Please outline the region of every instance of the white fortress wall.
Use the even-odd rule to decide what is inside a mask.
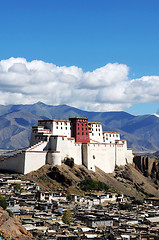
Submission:
[[[127,149],[125,156],[127,160],[128,163],[132,164],[133,162],[133,156],[134,158],[132,151],[132,149]]]
[[[23,152],[18,153],[13,156],[9,156],[4,160],[0,161],[0,169],[5,170],[7,170],[15,172],[24,174],[25,157],[25,151],[21,151]]]
[[[49,142],[48,142],[46,150],[48,151],[46,157],[46,163],[50,164],[51,165],[61,165],[61,159],[62,161],[61,152],[60,150],[62,149],[58,146],[58,136],[52,136],[49,138]]]
[[[115,150],[113,145],[105,144],[94,144],[90,143],[92,144],[85,144],[84,146],[84,150],[83,154],[84,154],[83,158],[84,164],[89,170],[91,170],[95,171],[95,166],[96,166],[102,170],[107,173],[110,173],[114,171],[115,165]]]
[[[60,151],[48,151],[46,157],[46,163],[47,163],[53,166],[56,165],[61,165],[61,155]]]
[[[74,159],[74,163],[78,165],[81,165],[82,164],[81,149],[81,143],[76,143],[74,138],[68,138],[64,137],[66,138],[59,138],[59,141],[62,160],[66,157],[68,156],[73,158]]]
[[[116,165],[118,166],[125,165],[127,163],[126,160],[125,151],[126,153],[124,146],[124,144],[122,144],[118,143],[120,144],[115,144],[116,152]]]
[[[70,156],[74,158],[74,163],[78,165],[82,165],[82,150],[81,152],[82,144],[80,143],[71,143],[72,145],[72,153],[70,153]]]
[[[50,150],[55,151],[60,151],[61,161],[65,159],[64,158],[68,156],[74,158],[74,163],[78,165],[80,165],[82,164],[81,151],[81,143],[75,143],[75,139],[73,138],[67,138],[67,136],[51,136],[50,141]]]
[[[64,148],[63,151],[63,156],[68,156],[73,158],[74,159],[74,163],[78,165],[81,165],[82,163],[81,147],[82,144],[80,143],[76,143],[74,138],[68,138],[67,141],[67,148]]]
[[[120,159],[117,165],[125,165],[127,163],[131,163],[133,162],[133,158],[132,149],[128,149],[127,146],[127,141],[125,140],[120,140],[118,143],[123,145],[123,147],[119,147],[118,150],[119,154],[120,153],[118,158],[120,158]],[[124,159],[122,161],[122,151],[124,155]]]
[[[32,151],[34,150],[30,151],[29,150],[25,151],[25,161],[24,170],[24,174],[26,174],[32,171],[34,171],[38,169],[44,165],[46,164],[46,157],[47,151]]]

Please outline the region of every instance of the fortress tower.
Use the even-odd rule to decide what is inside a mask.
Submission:
[[[88,118],[76,117],[72,118],[73,117],[69,118],[69,119],[71,123],[71,136],[74,137],[76,142],[79,143],[90,143],[89,131],[88,122]]]

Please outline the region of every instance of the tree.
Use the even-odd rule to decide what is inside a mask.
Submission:
[[[70,210],[66,210],[63,214],[62,220],[65,224],[69,224],[70,225],[71,224],[72,216],[71,211]]]
[[[132,211],[132,204],[128,203],[124,203],[126,204],[119,204],[119,209],[121,210],[125,210]]]
[[[16,191],[20,191],[21,189],[21,184],[17,183],[15,186]]]
[[[68,191],[66,195],[67,200],[70,201],[71,201],[71,195],[69,191]]]
[[[5,210],[7,208],[8,204],[5,198],[0,194],[0,206]]]

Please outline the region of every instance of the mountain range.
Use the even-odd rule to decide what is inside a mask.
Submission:
[[[123,111],[109,112],[95,112],[80,110],[80,109],[65,105],[47,105],[41,102],[36,103],[28,105],[0,105],[0,149],[17,149],[24,148],[29,146],[29,142],[31,130],[32,126],[36,126],[39,119],[66,119],[77,116],[82,117],[88,117],[88,121],[97,121],[102,123],[104,131],[116,131],[120,132],[122,139],[126,139],[128,142],[128,147],[133,149],[133,152],[153,152],[159,150],[159,140],[158,136],[159,130],[159,118],[155,115],[145,115],[135,116],[130,114]]]

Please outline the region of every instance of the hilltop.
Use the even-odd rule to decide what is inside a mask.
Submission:
[[[159,128],[159,118],[154,115],[150,115],[134,116],[123,111],[117,112],[96,112],[84,111],[70,106],[64,105],[53,106],[39,102],[34,104],[28,105],[0,105],[0,149],[15,149],[24,148],[29,146],[30,135],[32,126],[37,125],[38,119],[68,119],[70,115],[70,117],[78,116],[83,117],[88,117],[90,121],[99,121],[102,123],[104,131],[115,131],[120,132],[122,139],[126,139],[128,142],[128,147],[132,148],[134,152],[151,152],[159,150],[159,140],[158,136]]]

